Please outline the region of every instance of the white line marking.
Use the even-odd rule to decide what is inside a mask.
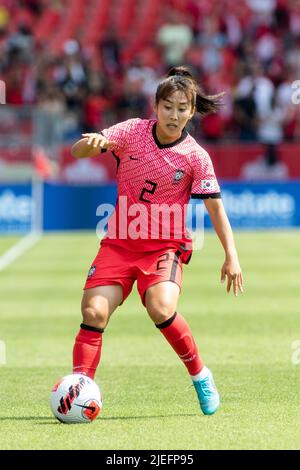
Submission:
[[[29,234],[23,238],[5,253],[0,257],[0,272],[2,271],[11,264],[18,258],[35,245],[41,238],[42,234],[39,232],[35,232]]]

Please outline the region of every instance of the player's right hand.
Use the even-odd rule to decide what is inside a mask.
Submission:
[[[102,134],[98,133],[85,133],[81,136],[88,139],[86,143],[87,145],[92,147],[94,148],[105,149],[109,149],[117,145],[116,142],[110,141],[104,136]]]

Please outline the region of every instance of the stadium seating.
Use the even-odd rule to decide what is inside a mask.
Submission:
[[[10,33],[16,30],[20,24],[27,24],[31,29],[37,44],[47,47],[52,54],[57,55],[61,53],[65,41],[72,38],[79,40],[83,46],[94,48],[100,43],[109,27],[114,29],[118,38],[122,41],[126,40],[128,46],[123,56],[125,62],[130,61],[134,55],[145,47],[151,45],[157,27],[160,23],[163,13],[159,0],[63,0],[57,3],[44,2],[44,8],[39,17],[35,17],[25,8],[19,8],[11,11],[9,31]],[[174,9],[182,10],[183,6],[182,0],[173,0],[169,2]]]

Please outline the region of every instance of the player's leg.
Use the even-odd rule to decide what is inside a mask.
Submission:
[[[130,257],[125,250],[121,250],[116,247],[108,245],[101,245],[100,249],[90,268],[85,285],[84,290],[81,307],[82,311],[83,321],[76,339],[73,351],[73,372],[82,372],[93,379],[101,357],[102,338],[104,330],[108,323],[110,316],[119,305],[127,298],[131,291],[135,279],[134,274],[131,268]]]
[[[84,291],[81,304],[81,310],[84,324],[88,326],[104,330],[108,324],[110,316],[123,301],[123,288],[119,283],[114,285],[105,285],[87,289]]]
[[[145,300],[145,304],[149,315],[157,327],[167,340],[187,368],[198,396],[201,409],[204,414],[212,414],[216,412],[220,403],[219,395],[215,385],[211,371],[203,365],[191,330],[187,322],[181,315],[176,312],[177,304],[180,291],[179,286],[173,282],[167,281],[150,286],[146,291]]]
[[[107,285],[92,288],[85,290],[83,296],[81,306],[83,321],[76,337],[73,352],[73,372],[85,374],[93,379],[101,357],[102,339],[103,332],[109,321],[110,317],[115,310],[123,302],[123,289],[121,285]]]
[[[203,367],[202,361],[200,357],[190,328],[183,316],[176,312],[180,290],[177,284],[169,281],[165,281],[153,285],[147,289],[145,297],[146,308],[149,315],[157,327],[167,340],[175,351],[188,370],[189,374],[193,377],[200,373]]]

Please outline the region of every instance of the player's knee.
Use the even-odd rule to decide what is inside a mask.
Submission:
[[[155,324],[160,324],[166,321],[174,315],[176,308],[176,304],[174,301],[165,299],[155,299],[157,300],[147,302],[146,305],[147,311],[150,317]]]
[[[96,308],[90,305],[83,305],[82,307],[82,311],[83,323],[89,326],[92,326],[98,328],[104,329],[107,325],[109,319],[109,315],[105,311],[100,308]]]

